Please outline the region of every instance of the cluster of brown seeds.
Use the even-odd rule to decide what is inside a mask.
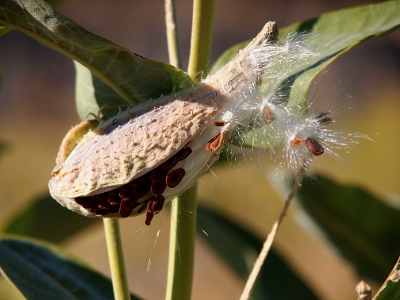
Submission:
[[[170,171],[174,167],[181,161],[185,160],[192,152],[191,148],[185,147],[165,162],[156,168],[142,176],[118,188],[107,192],[92,196],[75,198],[76,203],[91,211],[98,216],[103,216],[119,212],[121,218],[129,217],[133,209],[140,205],[139,214],[147,207],[145,224],[150,225],[154,215],[159,213],[162,210],[165,199],[163,193],[167,187],[174,188],[178,186],[186,173],[184,169],[180,168]],[[139,201],[142,197],[144,200]]]
[[[295,137],[290,141],[290,145],[292,148],[296,148],[300,146],[304,143],[306,148],[308,152],[315,156],[323,155],[324,151],[324,147],[316,140],[312,138],[309,138],[303,139],[299,137]],[[331,122],[331,118],[330,113],[320,113],[317,117],[321,125],[326,124]],[[263,110],[267,124],[271,124],[271,114],[270,110],[266,107],[264,107]]]
[[[315,156],[318,156],[323,154],[324,153],[324,149],[322,145],[318,143],[319,142],[312,138],[303,139],[298,137],[296,137],[291,140],[291,147],[296,148],[305,143],[305,146],[309,153],[310,153]]]

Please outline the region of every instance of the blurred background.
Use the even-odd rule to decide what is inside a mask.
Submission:
[[[70,128],[80,122],[75,109],[74,96],[74,67],[70,59],[46,47],[15,29],[0,38],[1,87],[0,92],[0,196],[0,229],[16,213],[32,200],[47,193],[47,184],[61,140]],[[318,159],[318,171],[330,176],[339,182],[360,185],[392,206],[400,208],[400,160],[398,156],[400,144],[400,31],[367,43],[342,56],[317,78],[310,93],[310,100],[320,107],[338,108],[342,129],[367,134],[372,140],[363,140],[349,153],[342,153],[342,162],[329,158]],[[62,2],[55,7],[82,26],[143,56],[168,63],[164,18],[164,4],[162,0],[75,0]],[[267,177],[268,161],[248,159],[245,163],[218,167],[200,180],[199,189],[201,203],[222,213],[239,224],[251,230],[260,238],[264,238],[278,215],[283,203],[280,193],[270,187]],[[294,271],[302,277],[321,300],[356,299],[355,286],[360,279],[353,268],[333,249],[321,234],[295,205],[278,234],[275,247]],[[280,28],[330,11],[368,3],[364,1],[285,0],[281,1],[249,0],[217,0],[212,51],[212,61],[216,60],[227,48],[254,37],[267,21],[274,20]],[[155,219],[150,227],[145,227],[143,217],[130,218],[121,222],[124,246],[131,290],[145,299],[163,299],[165,291],[169,224],[169,216],[166,210]],[[242,281],[204,242],[207,237],[204,233],[199,239],[196,250],[196,264],[193,299],[238,299],[242,288]],[[106,249],[101,222],[97,222],[63,243],[62,247],[82,259],[107,276],[109,272]],[[192,8],[192,1],[176,0],[178,23],[183,58],[186,67],[189,52]],[[4,296],[0,291],[0,299],[18,299],[15,293]],[[370,282],[376,292],[377,284]],[[0,290],[7,288],[3,281]]]

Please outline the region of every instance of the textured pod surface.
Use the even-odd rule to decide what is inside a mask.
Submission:
[[[204,128],[205,124],[219,111],[224,99],[219,94],[202,90],[211,88],[203,85],[195,90],[194,95],[190,94],[184,98],[179,98],[167,105],[162,106],[135,118],[129,110],[102,124],[95,130],[87,134],[68,157],[60,170],[54,172],[54,176],[50,183],[50,187],[53,194],[58,196],[75,197],[92,195],[106,191],[129,182],[166,161],[170,157],[176,153]],[[202,102],[193,101],[199,89],[202,93]]]
[[[196,87],[192,92],[165,105],[153,109],[136,117],[134,109],[126,111],[99,126],[94,130],[86,134],[63,163],[58,162],[49,185],[52,196],[65,206],[85,214],[99,214],[92,201],[72,201],[76,198],[80,198],[102,194],[119,188],[150,172],[152,183],[146,181],[133,191],[138,197],[147,195],[145,186],[149,186],[153,195],[161,195],[167,187],[166,177],[170,169],[180,167],[179,162],[188,156],[187,149],[180,152],[196,136],[200,134],[207,135],[204,129],[214,115],[218,113],[225,99],[223,95],[215,93],[210,86],[203,84]],[[117,211],[111,210],[110,213],[116,213]],[[175,181],[172,185],[177,186]]]
[[[252,94],[259,74],[258,62],[248,52],[254,48],[277,40],[277,30],[275,23],[268,23],[260,34],[231,62],[214,75],[193,87],[178,94],[161,98],[122,112],[87,133],[72,144],[70,138],[64,140],[57,158],[57,165],[53,171],[49,186],[51,194],[59,203],[75,211],[88,216],[126,217],[146,211],[146,224],[149,225],[154,215],[161,211],[165,200],[181,193],[191,185],[197,177],[203,173],[217,157],[235,123],[228,124],[222,117],[224,108],[238,105],[242,97]],[[66,135],[70,136],[83,125],[78,125]],[[210,142],[218,140],[217,144],[210,148]],[[243,71],[248,69],[252,75]]]

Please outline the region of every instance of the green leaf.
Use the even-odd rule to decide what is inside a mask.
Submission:
[[[87,68],[99,78],[89,79],[81,83],[85,85],[91,85],[93,80],[95,88],[100,88],[103,97],[98,101],[96,111],[92,105],[89,111],[79,111],[80,116],[85,116],[89,113],[98,113],[99,109],[105,103],[113,104],[117,94],[127,101],[129,105],[133,106],[152,98],[156,98],[160,96],[192,86],[193,82],[187,74],[171,65],[147,59],[128,50],[106,39],[88,31],[52,8],[42,0],[26,0],[22,1],[12,0],[0,0],[0,24],[12,27],[22,31],[50,47],[72,58]],[[104,84],[109,85],[115,92],[111,93],[110,98],[105,98],[104,91],[108,91]],[[123,102],[119,98],[118,103]]]
[[[126,109],[129,105],[122,97],[109,86],[102,81],[97,75],[93,74],[90,70],[74,60],[74,64],[76,72],[76,81],[75,88],[76,86],[75,96],[76,106],[80,119],[83,120],[87,119],[90,113],[97,115],[100,110],[102,115],[108,118],[115,116],[120,110]]]
[[[368,41],[386,34],[398,29],[400,25],[400,0],[384,2],[342,10],[325,14],[313,19],[287,27],[282,33],[283,39],[296,32],[304,32],[312,34],[305,41],[306,46],[322,55],[312,66],[294,74],[293,87],[290,92],[290,101],[292,106],[296,105],[297,101],[301,100],[305,101],[306,95],[311,83],[316,76],[321,71],[338,57],[344,53]]]
[[[0,268],[2,275],[18,288],[25,297],[30,300],[68,300],[72,299],[99,300],[110,300],[114,299],[111,281],[100,274],[91,269],[86,265],[54,246],[37,241],[8,236],[4,236],[0,238]],[[132,295],[130,299],[140,299]]]
[[[4,232],[12,234],[24,235],[57,243],[67,238],[90,225],[99,220],[82,216],[67,209],[58,204],[50,195],[47,194],[38,198],[14,216],[5,227]]]
[[[197,220],[199,227],[208,234],[205,237],[203,232],[200,233],[203,238],[227,263],[241,277],[246,279],[253,265],[254,261],[262,247],[263,242],[247,230],[230,221],[218,213],[212,211],[200,206],[198,209],[198,216]],[[274,250],[271,250],[263,267],[252,295],[252,299],[257,300],[269,299],[270,300],[293,299],[306,299],[308,300],[317,299],[315,295],[309,290],[305,284],[286,264],[278,255]]]
[[[231,47],[222,54],[215,62],[211,68],[209,74],[211,75],[215,74],[218,70],[224,66],[229,62],[238,54],[239,50],[240,50],[246,47],[250,41],[245,41]]]
[[[400,279],[399,281],[400,275],[400,259],[399,259],[396,264],[393,270],[384,284],[381,289],[375,297],[374,300],[399,300],[400,298]]]
[[[359,45],[367,41],[386,34],[399,28],[400,24],[400,1],[388,1],[371,5],[361,6],[349,9],[341,10],[325,14],[313,19],[300,23],[295,24],[282,29],[279,36],[280,40],[284,40],[289,36],[298,33],[300,34],[307,33],[304,37],[304,45],[310,50],[320,54],[318,56],[306,61],[300,60],[295,63],[291,62],[291,68],[285,79],[282,80],[279,89],[279,93],[287,95],[288,99],[288,105],[292,107],[300,106],[305,108],[306,95],[311,83],[320,72],[342,54]],[[259,148],[262,149],[269,148],[271,145],[262,138],[267,129],[263,128],[258,128],[239,137],[243,147]],[[216,62],[211,72],[214,72],[227,63],[242,48],[247,44],[241,43],[227,50]],[[281,64],[278,68],[283,68],[286,72],[288,68]]]
[[[300,202],[308,213],[325,233],[342,255],[354,264],[361,276],[372,278],[379,282],[383,282],[398,257],[400,249],[400,211],[386,205],[381,201],[364,190],[358,187],[347,185],[340,185],[325,177],[319,175],[304,179],[299,194]]]

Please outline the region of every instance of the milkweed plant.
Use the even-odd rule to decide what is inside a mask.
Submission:
[[[192,36],[188,72],[182,71],[174,0],[165,1],[168,45],[170,64],[150,60],[88,31],[63,15],[41,0],[0,0],[0,19],[2,34],[15,28],[73,59],[76,67],[77,110],[82,122],[71,129],[61,143],[49,184],[50,195],[65,208],[87,217],[103,219],[110,265],[112,288],[107,279],[46,244],[5,234],[1,241],[1,271],[4,277],[29,299],[138,299],[129,290],[118,219],[131,217],[142,218],[145,226],[151,226],[162,211],[171,209],[171,226],[166,299],[191,299],[194,264],[198,178],[213,171],[216,166],[236,169],[239,162],[253,159],[268,160],[273,182],[280,187],[284,186],[286,202],[263,245],[253,267],[242,274],[246,281],[240,299],[318,299],[303,283],[297,291],[282,291],[272,297],[273,283],[261,275],[270,271],[264,264],[278,230],[293,200],[298,198],[312,219],[313,209],[307,207],[307,191],[318,189],[309,185],[321,183],[332,186],[319,194],[323,198],[345,197],[344,187],[336,187],[326,178],[315,176],[308,177],[315,162],[321,164],[320,157],[327,156],[339,157],[340,150],[350,151],[355,144],[369,142],[370,138],[361,133],[334,129],[341,113],[331,109],[316,110],[315,104],[307,99],[307,92],[314,78],[335,59],[352,48],[397,29],[400,23],[400,1],[390,1],[333,12],[308,21],[281,28],[269,20],[254,38],[227,50],[209,70],[213,21],[215,1],[194,0]],[[383,273],[389,276],[373,299],[399,299],[400,262],[393,267],[400,249],[398,239],[390,244],[391,252],[386,254],[381,248],[374,249],[375,259],[363,254],[357,259],[349,256],[343,240],[320,220],[315,221],[338,248],[361,273],[375,280]],[[355,288],[359,299],[372,299],[371,287],[363,281]],[[202,222],[213,219],[223,220],[224,216],[209,212]],[[36,255],[41,256],[42,260],[33,259],[21,272],[20,265]],[[210,242],[222,256],[229,255],[215,242]],[[55,263],[54,270],[45,268],[45,260]],[[395,219],[386,229],[400,229]],[[387,256],[389,264],[378,259],[379,255]],[[373,267],[384,271],[377,275],[372,271]],[[399,216],[399,211],[390,211],[394,218]],[[55,281],[47,282],[50,275],[56,277]]]

